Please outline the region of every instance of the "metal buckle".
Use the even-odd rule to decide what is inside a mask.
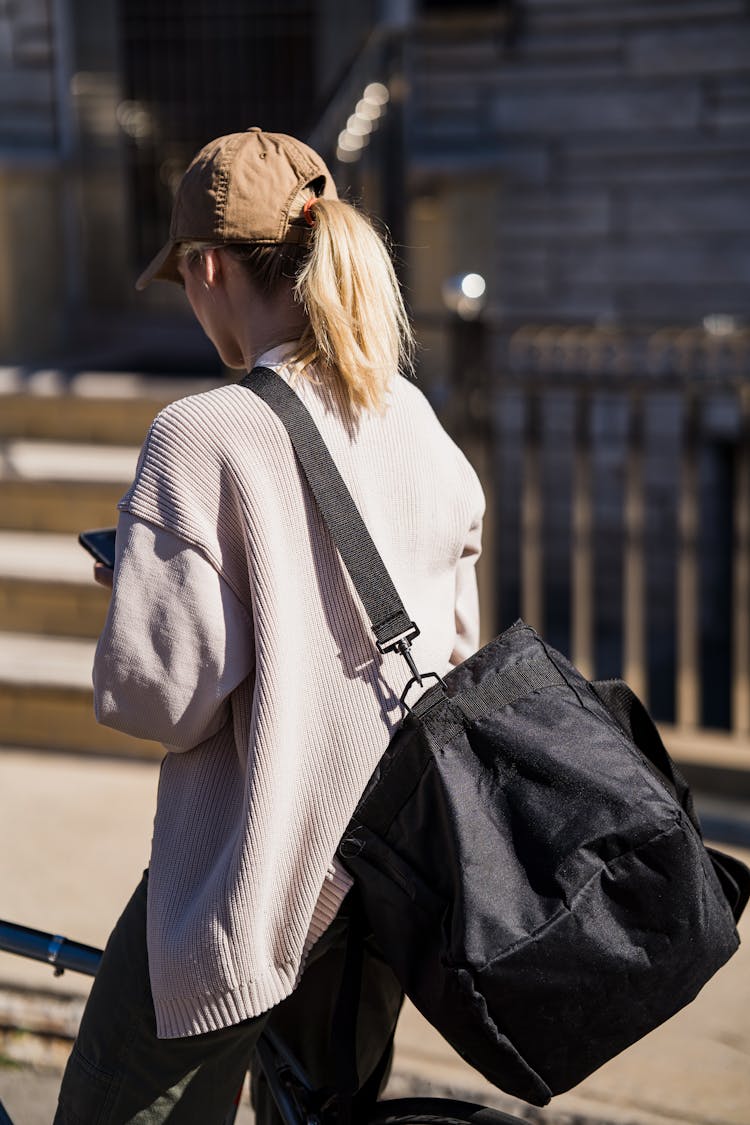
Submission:
[[[411,641],[421,633],[415,622],[410,622],[410,628],[384,644],[376,640],[376,645],[381,653],[388,653],[394,651],[403,656],[406,661],[412,675],[412,683],[414,679],[422,686],[422,676],[418,670],[411,652]]]
[[[407,684],[400,698],[400,703],[407,714],[413,714],[413,709],[406,701],[409,692],[417,681],[414,677]],[[426,680],[433,680],[441,684],[447,695],[447,686],[443,677],[436,673],[423,673],[418,686],[423,687]]]
[[[395,650],[401,653],[403,651],[400,646],[405,645],[407,649],[410,647],[411,641],[420,635],[420,630],[414,622],[410,622],[409,628],[397,636],[386,642],[380,642],[376,640],[376,645],[379,651],[384,654]]]

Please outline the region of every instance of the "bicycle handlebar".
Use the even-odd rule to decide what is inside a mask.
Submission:
[[[48,933],[0,919],[0,950],[50,964],[58,976],[66,969],[94,977],[98,968],[102,953],[100,949],[70,940],[60,935]]]

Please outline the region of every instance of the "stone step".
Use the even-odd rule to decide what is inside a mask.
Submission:
[[[138,447],[16,439],[10,439],[0,444],[0,528],[13,530],[76,533],[80,530],[115,524],[117,516],[116,504],[133,478],[138,456]]]
[[[214,387],[221,381],[207,378],[175,379],[147,377],[137,374],[84,372],[69,377],[58,371],[39,371],[29,375],[13,368],[0,368],[0,438],[20,438],[122,445],[141,445],[156,414],[170,401]]]
[[[0,527],[19,530],[76,533],[81,530],[114,525],[117,517],[117,503],[127,486],[86,482],[44,482],[6,481],[0,480]]]
[[[22,394],[5,394],[0,399],[0,436],[9,436],[89,442],[140,444],[146,436],[151,422],[164,403],[146,399],[129,399],[125,408],[119,399],[94,399],[53,396],[45,397]]]
[[[74,534],[60,534],[0,531],[0,631],[91,638],[97,638],[103,625],[108,603],[108,592],[92,581],[92,559],[80,546]]]
[[[40,748],[154,759],[159,760],[165,752],[159,744],[136,739],[97,724],[94,717],[91,674],[95,645],[94,640],[5,632],[0,634],[0,727],[5,742],[21,747]]]

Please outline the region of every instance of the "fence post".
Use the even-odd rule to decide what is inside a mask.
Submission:
[[[525,413],[521,507],[521,608],[523,620],[541,632],[544,628],[542,533],[543,508],[541,470],[541,397],[539,391],[534,389],[525,396]]]
[[[677,569],[677,658],[676,713],[678,726],[693,729],[699,725],[701,710],[701,692],[699,662],[699,576],[698,543],[699,503],[698,493],[699,407],[697,392],[688,386],[684,393],[684,404],[678,520],[679,547]]]
[[[733,582],[733,609],[732,632],[733,639],[732,716],[732,729],[736,736],[750,736],[750,385],[744,385],[739,388],[740,428],[735,457]]]
[[[645,509],[643,471],[644,449],[644,404],[640,390],[635,390],[629,397],[629,414],[625,473],[624,520],[623,601],[622,608],[623,630],[623,660],[624,678],[646,704],[648,681],[645,612],[646,591],[645,584]]]
[[[571,615],[572,623],[571,652],[573,662],[587,679],[595,676],[593,652],[593,561],[592,542],[593,514],[591,490],[591,429],[590,425],[591,405],[588,391],[584,390],[576,397],[575,408],[572,495],[571,514],[572,520],[571,551],[572,596]]]

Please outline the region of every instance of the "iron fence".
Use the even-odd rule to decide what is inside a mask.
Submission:
[[[675,329],[629,337],[616,331],[529,326],[498,340],[480,377],[478,365],[454,373],[454,402],[469,404],[451,418],[462,439],[482,462],[490,505],[484,598],[498,630],[522,615],[591,677],[623,676],[650,706],[656,718],[684,729],[718,728],[747,740],[750,735],[750,376],[750,332]]]

